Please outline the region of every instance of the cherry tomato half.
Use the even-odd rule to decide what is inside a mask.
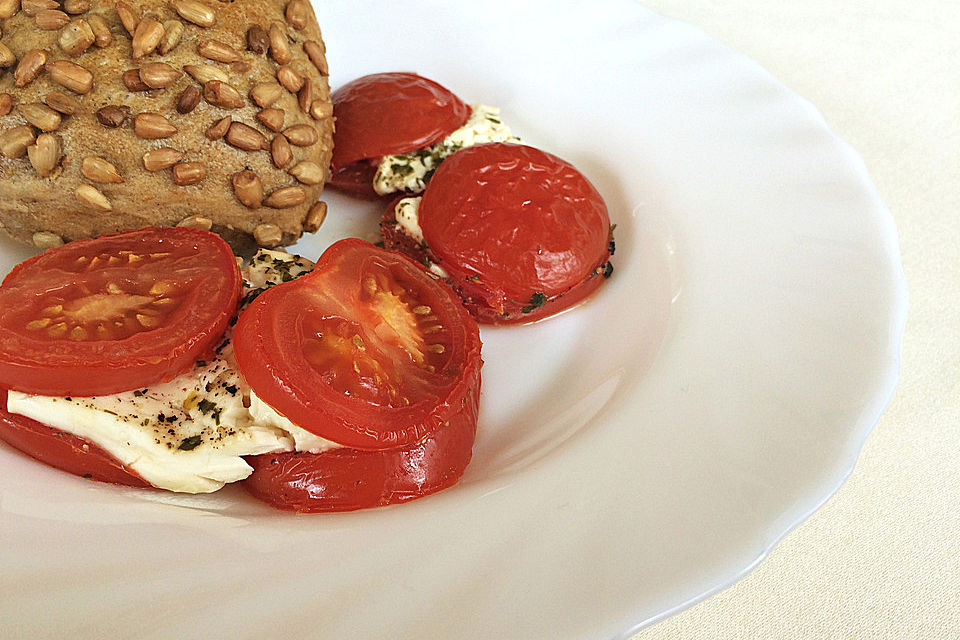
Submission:
[[[420,202],[418,217],[426,245],[424,252],[447,272],[450,284],[458,291],[471,313],[481,322],[500,323],[527,322],[553,314],[576,303],[594,291],[613,270],[609,262],[612,246],[609,216],[604,201],[592,184],[567,161],[529,146],[494,142],[463,149],[449,157],[436,171]],[[398,237],[391,207],[385,213],[382,225],[386,246],[410,253],[409,243]]]
[[[242,484],[253,495],[277,508],[299,512],[323,512],[356,510],[412,500],[451,486],[461,477],[471,458],[476,428],[479,397],[480,371],[475,368],[467,403],[434,433],[416,444],[382,451],[361,451],[354,449],[336,449],[318,454],[300,453],[267,454],[246,458],[255,471]]]
[[[233,338],[238,367],[256,394],[292,422],[327,439],[355,449],[379,450],[413,445],[433,433],[465,406],[481,363],[479,329],[449,288],[410,259],[355,238],[335,242],[319,259],[312,273],[264,292],[241,313]]]
[[[125,467],[98,446],[74,435],[47,426],[24,416],[9,413],[6,409],[6,390],[0,389],[0,439],[24,453],[46,464],[73,474],[103,482],[140,487],[150,486],[136,472]]]
[[[72,242],[38,255],[16,266],[0,285],[0,386],[33,394],[86,396],[113,393],[142,387],[180,374],[216,345],[236,310],[241,286],[239,270],[229,246],[216,234],[189,228],[150,228]]]
[[[334,139],[333,168],[332,184],[337,184],[337,173],[360,161],[379,158],[385,155],[402,154],[437,143],[465,123],[470,115],[470,107],[451,92],[436,82],[411,73],[381,73],[362,77],[346,84],[331,95],[337,123]]]

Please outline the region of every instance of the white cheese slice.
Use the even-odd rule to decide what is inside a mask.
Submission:
[[[213,492],[227,483],[245,479],[253,471],[241,456],[296,450],[318,452],[341,446],[304,430],[274,411],[253,394],[237,369],[228,331],[223,344],[217,349],[216,356],[168,382],[156,384],[143,389],[102,396],[78,398],[37,396],[12,391],[8,393],[8,410],[81,437],[99,446],[155,487],[174,491],[196,493]],[[311,261],[284,252],[261,250],[244,269],[246,303],[271,286],[290,280],[312,270]]]
[[[480,144],[496,142],[506,142],[519,143],[520,139],[512,135],[510,128],[500,120],[500,108],[481,104],[471,105],[471,115],[466,123],[441,141],[431,146],[406,154],[384,156],[380,161],[373,183],[374,189],[380,196],[402,191],[418,193],[423,191],[427,182],[441,162],[459,149]]]
[[[395,217],[398,226],[402,232],[412,238],[420,245],[425,245],[425,241],[422,230],[419,223],[419,205],[422,198],[418,196],[400,199],[395,206]],[[430,271],[442,278],[448,278],[448,274],[439,264],[427,259],[428,264],[427,266]]]

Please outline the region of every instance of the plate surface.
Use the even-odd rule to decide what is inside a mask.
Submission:
[[[604,194],[616,226],[615,275],[586,305],[533,326],[484,330],[484,386],[475,459],[457,488],[405,505],[352,514],[293,516],[269,510],[232,488],[210,496],[182,496],[96,485],[43,467],[0,445],[0,615],[6,637],[116,637],[587,638],[620,638],[735,581],[840,486],[894,389],[907,300],[892,221],[856,155],[830,132],[815,110],[748,59],[717,44],[695,29],[628,2],[485,3],[481,8],[444,2],[386,3],[339,0],[317,4],[335,87],[364,73],[409,69],[438,80],[468,101],[499,105],[517,135],[576,164]],[[378,207],[330,195],[327,225],[295,248],[311,258],[339,236],[375,234]],[[30,253],[2,239],[0,273]]]

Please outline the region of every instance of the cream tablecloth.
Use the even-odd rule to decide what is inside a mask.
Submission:
[[[960,2],[952,0],[645,0],[646,5],[668,16],[691,22],[718,40],[749,55],[821,110],[830,126],[862,155],[878,190],[895,217],[910,297],[900,385],[890,405],[868,440],[852,477],[824,508],[786,537],[752,573],[729,589],[636,635],[633,640],[676,638],[752,640],[790,638],[923,639],[960,638]]]

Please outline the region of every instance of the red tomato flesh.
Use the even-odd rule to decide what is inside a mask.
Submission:
[[[82,438],[58,430],[23,416],[9,413],[6,409],[6,390],[0,389],[0,440],[43,463],[79,476],[103,482],[138,487],[150,486],[136,472],[123,466],[104,450]]]
[[[434,433],[418,443],[399,448],[380,451],[361,451],[354,449],[336,449],[318,454],[300,453],[266,454],[247,458],[255,472],[242,484],[251,494],[277,508],[298,512],[320,512],[347,511],[409,501],[454,485],[462,475],[471,458],[476,428],[479,397],[480,371],[475,368],[466,404]]]
[[[462,149],[444,161],[433,176],[420,202],[418,218],[427,247],[421,251],[444,269],[469,310],[480,322],[499,323],[526,322],[557,313],[590,295],[612,271],[609,261],[612,245],[609,216],[604,201],[592,184],[568,162],[532,147],[505,143],[492,143]],[[394,222],[392,205],[385,213],[381,225],[387,247],[411,253],[410,246]]]
[[[213,348],[236,311],[241,288],[239,269],[229,246],[216,234],[189,228],[150,228],[72,242],[37,255],[15,267],[0,286],[0,386],[33,394],[84,396],[107,394],[143,387],[182,373]]]
[[[238,367],[257,396],[292,422],[324,438],[358,450],[382,450],[412,445],[431,435],[463,408],[481,365],[479,328],[450,289],[408,258],[357,239],[346,239],[333,244],[318,260],[312,273],[264,292],[241,313],[233,338]]]
[[[362,77],[346,84],[331,95],[337,121],[332,162],[334,174],[331,182],[336,183],[338,172],[357,162],[389,155],[401,154],[435,144],[463,125],[469,117],[471,109],[454,94],[436,82],[411,73],[381,73]]]

